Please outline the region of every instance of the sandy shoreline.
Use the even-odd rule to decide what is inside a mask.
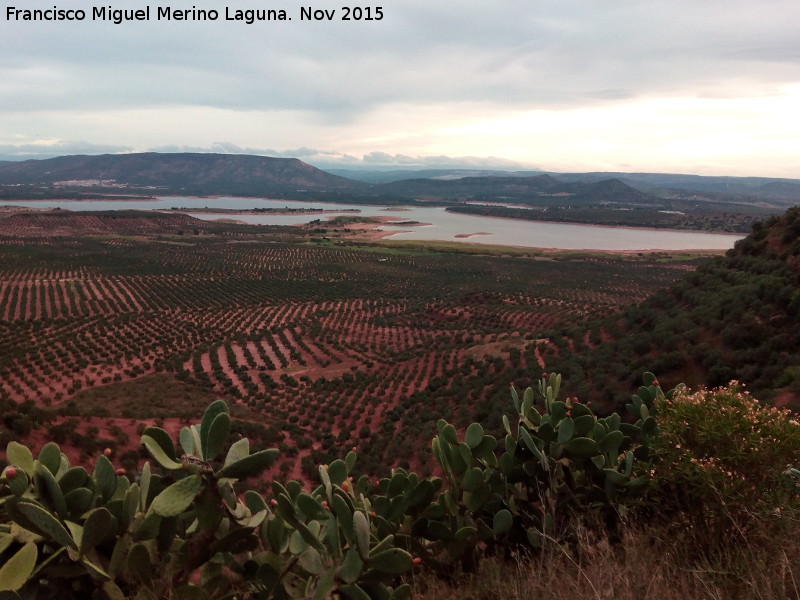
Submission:
[[[351,210],[335,209],[305,209],[301,208],[284,210],[234,209],[215,209],[183,207],[178,209],[167,208],[163,209],[155,209],[161,212],[190,212],[200,214],[242,215],[249,214],[277,215],[338,214],[358,214],[362,211],[357,208]],[[532,219],[520,219],[491,215],[472,215],[487,219],[497,219],[507,221],[519,221],[531,223],[540,223],[586,227],[600,227],[604,228],[696,233],[703,233],[744,237],[747,233],[724,231],[711,231],[683,228],[586,223]],[[163,200],[170,197],[148,196],[132,196],[128,198],[121,197],[109,198],[87,198],[75,199],[63,198],[41,199],[14,199],[13,202],[19,202],[23,206],[28,202],[96,202],[100,201],[115,202],[137,201],[152,202]],[[375,207],[382,206],[381,210],[389,212],[411,211],[409,207],[401,205],[393,206],[371,205],[364,205]],[[491,235],[490,231],[455,235],[460,238],[470,237],[474,235]],[[210,196],[188,196],[185,198],[208,199],[216,199],[224,196],[208,195]],[[287,202],[302,203],[302,201],[255,197],[246,197],[263,200],[281,200]],[[30,208],[30,210],[70,210],[61,208]],[[384,216],[376,216],[375,219],[384,219]],[[0,204],[0,212],[5,207]],[[418,225],[431,225],[421,223]],[[392,233],[402,233],[398,231]]]
[[[357,239],[369,242],[384,240],[401,243],[407,240],[392,240],[396,234],[411,233],[418,227],[433,225],[428,223],[410,221],[397,223],[399,215],[385,215],[363,216],[360,209],[345,210],[339,209],[278,209],[265,211],[257,209],[214,209],[181,207],[183,208],[145,209],[140,210],[171,214],[180,213],[184,214],[191,213],[218,216],[213,221],[245,225],[253,224],[234,218],[238,215],[290,216],[321,215],[314,227],[330,227],[330,232],[338,238]],[[493,235],[493,232],[480,231],[454,234],[453,239],[440,241],[481,246],[491,246],[534,250],[544,253],[591,252],[626,255],[653,253],[682,253],[712,255],[722,254],[727,250],[705,249],[683,249],[649,248],[624,250],[589,248],[571,249],[547,247],[535,247],[501,243],[485,244],[468,239],[477,236]],[[686,229],[580,223],[570,223],[559,221],[532,220],[527,222],[586,227],[691,233],[703,233],[743,237],[743,233]],[[27,207],[24,200],[19,200],[20,204],[0,206],[0,213],[10,214],[24,212],[69,212],[70,209]],[[402,206],[390,206],[382,209],[389,213],[411,210]],[[336,217],[351,217],[355,221],[328,225]],[[394,223],[403,228],[389,231],[379,228]],[[486,218],[509,221],[508,217],[492,216],[482,216]],[[308,223],[296,223],[296,227],[310,226]],[[95,201],[85,199],[74,202],[90,202]],[[358,222],[359,215],[363,217],[364,222]],[[154,201],[160,199],[153,197],[146,200]],[[110,201],[126,201],[118,198]]]
[[[413,229],[395,230],[389,231],[378,228],[384,225],[389,225],[396,221],[396,217],[386,216],[380,216],[364,217],[372,220],[370,221],[349,223],[343,226],[342,229],[348,229],[354,234],[350,237],[367,241],[376,241],[400,233],[410,233]],[[424,223],[420,222],[413,225],[413,227],[433,225],[430,223]],[[341,229],[337,229],[334,231],[341,231]],[[320,224],[324,225],[325,221]]]

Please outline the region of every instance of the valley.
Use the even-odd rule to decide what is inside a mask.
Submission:
[[[529,251],[507,256],[420,247],[394,247],[333,237],[324,242],[299,228],[235,225],[171,214],[114,212],[19,215],[0,220],[4,233],[0,247],[0,334],[6,345],[0,364],[0,398],[22,407],[5,417],[7,440],[39,431],[60,431],[77,458],[111,444],[138,461],[135,430],[157,418],[168,431],[176,430],[208,397],[225,397],[244,421],[255,423],[265,444],[279,444],[284,451],[279,468],[296,476],[334,455],[339,447],[360,446],[368,467],[394,456],[395,462],[418,463],[414,445],[424,445],[438,417],[463,421],[490,414],[497,420],[505,407],[508,380],[533,381],[544,368],[542,356],[556,333],[623,309],[693,270],[696,262],[658,254],[627,257],[587,253],[572,256]]]

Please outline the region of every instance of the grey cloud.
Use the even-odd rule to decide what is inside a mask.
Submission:
[[[766,96],[800,81],[800,39],[797,35],[800,7],[798,0],[548,0],[404,0],[385,6],[384,21],[367,23],[301,23],[291,0],[271,0],[272,7],[286,6],[295,21],[247,25],[227,23],[2,23],[0,46],[0,123],[7,137],[0,137],[0,157],[110,152],[143,150],[241,153],[297,157],[316,165],[391,166],[474,165],[489,168],[532,168],[528,165],[501,166],[502,159],[466,157],[419,157],[426,147],[448,152],[459,134],[437,132],[433,115],[470,115],[489,123],[520,111],[599,107],[644,98],[732,98]],[[548,149],[524,139],[513,144],[530,145],[532,156],[545,157]],[[56,0],[60,7],[91,6],[90,0]],[[49,137],[63,139],[56,145],[32,144],[29,139]],[[29,7],[51,8],[55,0],[27,0]],[[315,7],[341,9],[338,0],[317,0]],[[193,0],[198,9],[225,4],[210,0]],[[127,0],[125,8],[147,6],[148,0]],[[259,136],[243,136],[251,120]],[[229,0],[232,7],[244,7],[253,0]],[[171,130],[170,117],[189,115]],[[360,154],[372,148],[390,149],[382,154]],[[21,142],[8,137],[11,133],[27,135]],[[77,142],[89,138],[109,145]],[[452,154],[480,152],[471,147]],[[415,112],[428,120],[417,125]]]
[[[237,109],[300,109],[325,122],[355,119],[361,113],[387,102],[487,101],[515,107],[554,107],[656,94],[726,93],[731,74],[767,89],[800,79],[796,25],[800,20],[800,3],[769,0],[756,6],[753,2],[698,3],[693,0],[598,2],[594,0],[544,0],[534,3],[473,0],[458,2],[408,0],[386,7],[382,23],[266,23],[249,26],[224,23],[29,24],[24,27],[17,23],[0,44],[0,76],[14,83],[0,89],[0,106],[24,106],[39,110],[170,105],[210,106]],[[197,1],[197,7],[211,6],[209,2]],[[32,4],[51,5],[45,0],[36,0]],[[319,7],[339,7],[327,1]]]

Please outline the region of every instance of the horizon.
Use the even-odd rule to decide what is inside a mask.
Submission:
[[[132,152],[108,152],[82,153],[16,157],[0,154],[0,162],[23,162],[31,160],[45,160],[75,156],[119,156],[141,154],[206,154],[224,156],[250,156],[283,159],[297,159],[323,171],[337,170],[359,172],[444,171],[489,171],[511,173],[529,172],[533,174],[566,175],[582,174],[635,175],[667,175],[716,178],[734,178],[800,181],[800,177],[786,177],[755,174],[725,174],[666,171],[646,171],[638,170],[616,171],[588,170],[547,170],[522,164],[516,164],[493,157],[482,159],[478,157],[418,157],[432,161],[406,162],[412,157],[403,157],[407,161],[395,163],[367,162],[363,159],[359,162],[342,161],[338,162],[315,161],[317,165],[299,156],[290,156],[288,152],[279,152],[272,154],[253,154],[242,152],[224,152],[214,148],[206,151],[196,149],[176,151],[150,150]]]

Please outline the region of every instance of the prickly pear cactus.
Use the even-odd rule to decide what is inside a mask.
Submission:
[[[506,417],[502,417],[506,436],[501,443],[484,434],[480,424],[472,423],[461,440],[452,425],[440,420],[431,448],[450,486],[439,496],[439,510],[431,510],[416,525],[416,532],[432,541],[448,539],[447,548],[462,557],[478,546],[489,547],[497,539],[539,547],[547,540],[563,540],[576,516],[597,513],[616,515],[615,502],[642,488],[647,482],[642,465],[649,457],[649,446],[658,432],[654,417],[656,400],[664,396],[654,376],[646,372],[644,382],[629,406],[638,420],[633,424],[623,423],[618,413],[599,419],[587,405],[574,398],[559,399],[561,377],[557,373],[542,377],[538,384],[538,399],[533,388],[527,388],[521,396],[512,386],[511,397],[517,416],[514,424]]]
[[[140,443],[150,458],[131,480],[104,454],[89,468],[71,465],[55,443],[46,444],[36,456],[23,445],[11,441],[7,448],[8,466],[0,474],[0,594],[5,598],[90,598],[95,599],[228,598],[245,592],[259,598],[410,599],[411,588],[400,578],[420,564],[442,572],[457,564],[473,567],[480,554],[510,543],[538,547],[550,540],[564,541],[575,518],[590,513],[616,514],[617,505],[646,484],[643,467],[658,429],[655,419],[657,402],[663,395],[654,376],[648,374],[627,408],[636,422],[625,423],[617,413],[601,419],[576,398],[559,399],[560,375],[543,376],[537,388],[511,392],[516,419],[503,418],[505,436],[500,441],[475,422],[462,433],[440,420],[431,447],[442,475],[424,478],[400,468],[379,479],[351,476],[357,460],[355,451],[319,469],[319,482],[314,488],[297,481],[272,482],[268,498],[245,487],[248,479],[256,477],[275,462],[277,449],[251,452],[247,438],[228,444],[232,418],[224,401],[212,402],[198,424],[182,428],[177,442],[160,428],[145,428]]]
[[[227,445],[231,422],[227,405],[220,400],[207,408],[200,424],[183,428],[179,437],[180,453],[166,431],[151,426],[142,433],[142,445],[150,457],[133,483],[117,472],[108,457],[100,455],[91,471],[70,465],[56,444],[47,444],[35,459],[27,448],[12,441],[6,451],[11,464],[0,475],[0,592],[12,597],[63,598],[226,598],[243,589],[268,597],[410,598],[410,587],[396,579],[414,566],[411,554],[396,545],[394,534],[382,531],[389,523],[376,515],[366,494],[370,485],[364,476],[354,483],[350,474],[357,458],[355,452],[320,469],[320,486],[305,490],[299,482],[273,483],[271,502],[252,490],[238,491],[248,478],[256,477],[276,461],[277,449],[251,453],[247,438]],[[414,496],[411,504],[428,503],[434,492],[426,487],[424,497]]]
[[[7,448],[8,466],[0,477],[0,589],[21,596],[93,598],[162,597],[167,591],[187,586],[192,573],[232,559],[234,553],[255,549],[259,544],[258,529],[266,513],[252,510],[235,495],[234,486],[241,480],[257,475],[274,462],[278,450],[266,450],[251,454],[245,439],[232,445],[223,460],[216,460],[225,448],[231,423],[226,403],[217,401],[206,411],[201,425],[191,428],[189,451],[177,457],[171,437],[159,428],[146,429],[141,443],[163,474],[156,474],[147,461],[134,484],[104,455],[99,456],[91,470],[71,465],[55,443],[47,443],[35,458],[27,447],[12,441]],[[231,582],[216,580],[214,590],[228,589]]]
[[[320,483],[314,490],[305,490],[299,481],[290,481],[285,486],[278,482],[272,484],[273,496],[269,505],[258,503],[267,513],[260,527],[261,542],[266,551],[252,557],[245,567],[253,576],[253,583],[275,590],[276,595],[292,598],[326,597],[367,598],[410,598],[411,589],[407,584],[391,587],[398,576],[413,569],[413,557],[405,550],[396,546],[394,533],[383,534],[380,527],[387,522],[379,517],[365,494],[370,483],[364,476],[355,483],[349,474],[356,461],[356,452],[349,452],[345,459],[319,467]]]

